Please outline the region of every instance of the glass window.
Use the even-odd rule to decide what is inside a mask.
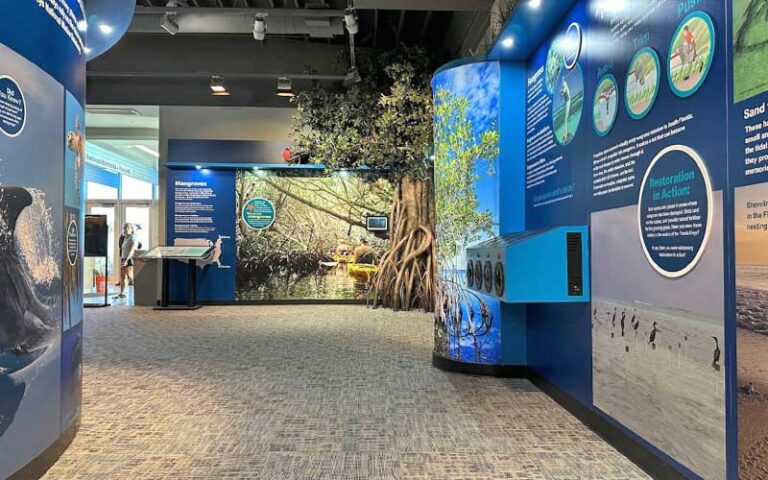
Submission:
[[[129,200],[153,200],[154,189],[152,184],[126,175],[122,175],[122,199]]]
[[[116,188],[94,182],[88,181],[87,186],[86,198],[90,200],[118,200],[118,189]]]

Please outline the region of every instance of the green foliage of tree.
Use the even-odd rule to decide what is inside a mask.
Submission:
[[[436,94],[435,107],[435,148],[434,152],[437,225],[437,234],[439,239],[438,254],[441,262],[449,261],[455,258],[464,247],[480,239],[485,235],[493,235],[494,222],[490,211],[480,211],[475,188],[476,181],[480,179],[477,169],[478,161],[487,164],[487,175],[494,175],[494,160],[499,154],[499,133],[496,125],[476,136],[473,132],[473,125],[467,114],[469,103],[467,98],[459,96],[445,90],[438,90]]]
[[[394,179],[405,178],[423,180],[431,176],[431,163],[427,156],[432,143],[432,99],[430,87],[431,66],[428,55],[422,48],[401,48],[362,57],[358,67],[363,81],[346,89],[328,89],[319,85],[298,95],[296,99],[298,109],[293,120],[293,138],[300,150],[309,153],[312,162],[325,165],[331,168],[358,168],[363,166],[381,170]]]

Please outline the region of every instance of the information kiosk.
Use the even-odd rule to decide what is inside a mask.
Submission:
[[[142,256],[142,259],[149,260],[162,260],[162,271],[161,304],[154,310],[196,310],[203,306],[197,303],[196,280],[196,269],[199,261],[203,261],[209,258],[214,248],[210,247],[185,246],[183,247],[161,246],[151,250]],[[186,305],[171,305],[169,301],[169,268],[171,259],[173,260],[187,264],[188,274],[188,292]]]

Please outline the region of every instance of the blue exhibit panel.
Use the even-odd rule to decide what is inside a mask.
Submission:
[[[176,170],[170,169],[168,173],[167,180],[168,215],[167,220],[167,246],[207,246],[214,247],[213,261],[199,265],[197,273],[197,293],[199,301],[233,301],[235,297],[236,255],[236,223],[238,216],[236,211],[235,184],[236,174],[235,170],[212,170],[206,169]],[[188,288],[187,266],[177,262],[171,262],[169,275],[170,283],[169,299],[173,302],[185,302]]]
[[[82,262],[82,218],[83,199],[85,57],[82,38],[75,27],[83,18],[82,0],[61,0],[56,2],[16,1],[0,2],[4,15],[0,16],[0,157],[0,268],[4,275],[0,282],[0,355],[0,478],[8,478],[34,462],[38,469],[46,460],[42,455],[49,447],[64,448],[76,430],[79,421],[81,400]]]

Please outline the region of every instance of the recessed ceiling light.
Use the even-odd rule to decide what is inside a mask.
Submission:
[[[258,14],[254,21],[253,30],[253,35],[255,40],[260,41],[264,41],[266,36],[267,27],[266,20],[266,16],[262,14]]]
[[[514,44],[514,39],[511,37],[507,37],[502,40],[501,45],[505,48],[511,48]]]
[[[542,4],[542,0],[529,0],[528,4],[530,8],[534,9],[538,9],[541,5]]]
[[[179,32],[180,28],[176,18],[176,14],[171,13],[167,13],[163,15],[159,26],[169,34],[174,35]]]
[[[78,30],[83,33],[87,31],[88,27],[87,21],[85,20],[80,20],[77,24]]]
[[[276,95],[282,97],[286,97],[291,98],[296,96],[292,88],[292,82],[289,78],[285,77],[278,77],[277,91]]]
[[[103,23],[100,23],[98,27],[101,33],[107,35],[111,34],[114,30],[114,29],[111,25]]]
[[[197,170],[201,170],[202,168],[202,166],[200,165],[195,165],[195,167]]]
[[[231,94],[227,90],[224,84],[224,77],[218,76],[212,76],[210,82],[210,87],[213,96],[228,96]]]

